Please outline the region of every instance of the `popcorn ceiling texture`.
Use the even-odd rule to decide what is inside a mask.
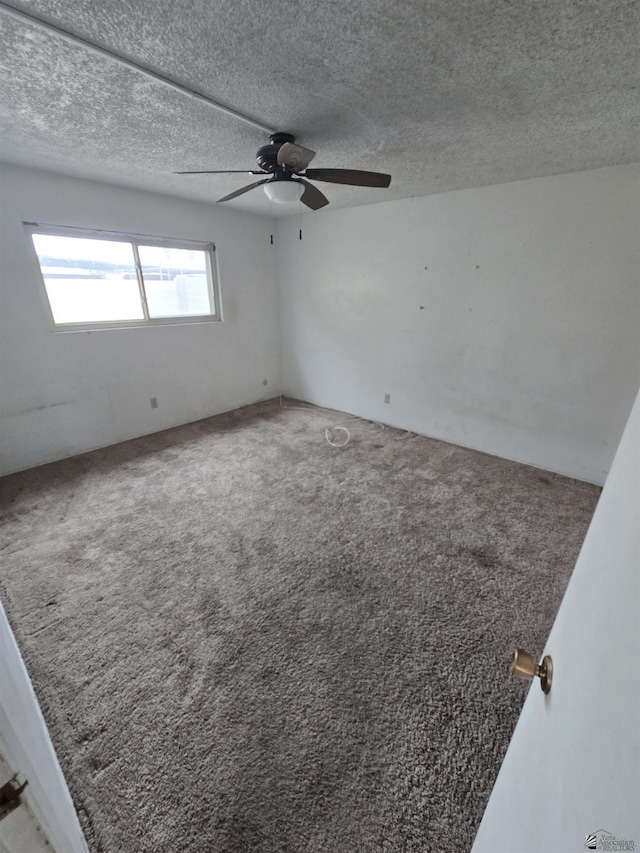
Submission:
[[[124,0],[16,0],[13,5],[216,99],[272,127],[293,132],[318,154],[313,166],[370,169],[393,174],[389,191],[322,184],[333,207],[343,207],[620,164],[640,159],[637,126],[640,115],[638,45],[639,15],[636,0],[456,0],[419,0],[391,3],[386,0],[353,0],[347,4],[322,0],[216,1]],[[0,149],[5,160],[212,202],[243,185],[244,176],[175,176],[174,169],[251,169],[264,134],[201,103],[7,15],[0,10]],[[261,189],[230,203],[263,214],[291,213],[291,207],[270,205]]]
[[[7,477],[0,481],[3,517],[1,595],[30,672],[92,851],[259,853],[415,853],[469,850],[528,688],[508,675],[509,654],[516,645],[541,653],[599,495],[597,487],[438,441],[352,422],[352,441],[341,451],[328,445],[323,430],[345,416],[321,410],[284,409],[272,401]]]

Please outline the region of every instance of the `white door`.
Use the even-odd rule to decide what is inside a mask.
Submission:
[[[0,765],[0,770],[10,778],[14,772],[20,773],[19,779],[29,781],[24,796],[27,806],[22,805],[0,822],[0,853],[39,853],[39,845],[45,837],[49,841],[48,853],[85,853],[88,849],[63,775],[58,762],[31,683],[3,608],[0,603],[0,750],[4,760]],[[28,815],[31,810],[34,820]],[[7,780],[0,778],[0,784]]]
[[[28,787],[20,796],[20,805],[0,819],[0,853],[51,853],[51,848],[42,829],[39,825],[31,809]],[[0,788],[12,780],[15,774],[3,758],[3,746],[0,740]],[[20,784],[25,780],[20,775],[15,783]]]
[[[473,846],[473,853],[566,853],[588,849],[640,851],[640,400],[638,395],[544,653],[552,656],[554,669],[551,692],[545,697],[537,680],[532,684]]]

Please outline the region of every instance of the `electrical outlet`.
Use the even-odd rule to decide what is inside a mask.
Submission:
[[[390,394],[388,393],[386,393],[384,397],[384,403],[386,404],[390,404]]]
[[[150,397],[150,404],[152,409],[154,409],[158,408],[158,401],[156,397],[152,397],[151,399]]]

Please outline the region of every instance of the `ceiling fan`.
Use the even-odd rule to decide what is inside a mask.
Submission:
[[[280,203],[300,201],[312,210],[317,210],[328,204],[328,200],[320,190],[308,181],[312,180],[366,187],[388,188],[391,181],[391,175],[375,172],[347,169],[309,169],[308,166],[315,156],[315,152],[295,143],[295,138],[291,133],[277,132],[270,135],[270,142],[257,150],[256,160],[259,170],[180,171],[173,174],[247,174],[268,176],[231,193],[217,201],[224,202],[235,198],[263,184],[265,192],[271,201]]]

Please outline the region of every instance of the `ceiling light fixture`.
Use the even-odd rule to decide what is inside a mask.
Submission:
[[[290,203],[299,201],[304,191],[304,186],[299,182],[295,180],[277,180],[270,181],[264,186],[264,190],[270,201],[278,203]]]

